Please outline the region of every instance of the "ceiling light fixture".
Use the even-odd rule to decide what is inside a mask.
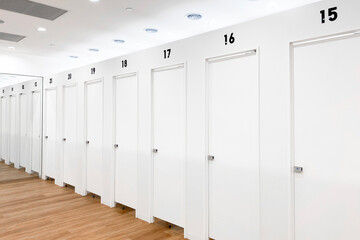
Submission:
[[[99,0],[88,0],[91,2],[99,2]]]
[[[133,11],[133,8],[129,7],[128,7],[124,9],[126,10],[125,11],[129,12]]]
[[[190,20],[200,20],[202,17],[202,15],[197,13],[190,13],[192,14],[187,14],[186,17]]]
[[[46,30],[46,28],[42,27],[40,27],[36,30],[40,32],[45,32]]]
[[[157,29],[151,28],[147,28],[146,27],[145,32],[150,33],[156,33],[159,31]]]
[[[98,49],[93,48],[89,49],[89,51],[94,52],[99,52],[99,49]]]
[[[71,58],[77,59],[79,57],[77,56],[68,56]]]
[[[114,39],[113,42],[121,44],[121,43],[125,43],[125,41],[123,40],[118,39]]]
[[[16,48],[12,46],[11,46],[7,48],[10,49],[12,50]]]

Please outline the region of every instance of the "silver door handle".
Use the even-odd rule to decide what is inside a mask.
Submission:
[[[209,162],[210,161],[211,161],[215,160],[215,157],[210,155],[208,157]]]
[[[89,144],[90,143],[88,139],[86,142],[86,144]]]
[[[114,148],[118,148],[120,146],[118,144],[114,144]]]
[[[158,153],[158,149],[153,149],[153,153]]]
[[[48,139],[48,136],[45,136],[45,139]]]
[[[295,166],[294,166],[294,172],[297,173],[303,173],[303,167]]]
[[[63,141],[66,141],[68,139],[64,138],[63,137]]]

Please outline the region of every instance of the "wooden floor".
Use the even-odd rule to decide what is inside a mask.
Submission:
[[[34,175],[29,175],[22,170],[18,170],[1,162],[0,165],[0,239],[12,240],[27,239],[48,239],[52,240],[57,239],[109,239],[132,240],[177,240],[184,239],[182,229],[175,227],[169,229],[167,223],[159,221],[154,224],[149,224],[141,220],[135,218],[135,212],[133,210],[119,206],[115,208],[110,208],[101,204],[99,200],[90,196],[82,197],[74,193],[73,189],[67,188],[62,188],[56,185],[51,181],[45,181],[40,179]]]

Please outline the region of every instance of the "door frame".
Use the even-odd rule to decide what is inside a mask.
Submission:
[[[22,116],[22,100],[21,102],[22,96],[26,96],[26,109],[25,113],[26,125],[26,135],[30,135],[28,133],[28,104],[28,94],[26,93],[21,92],[20,94],[19,92],[19,101],[18,114],[19,118],[18,123],[18,142],[19,146],[18,153],[19,164],[19,168],[25,168],[27,171],[28,167],[29,166],[21,166],[21,157],[22,143],[21,145],[22,139],[21,141],[22,135],[21,126],[22,122],[21,122],[23,117]],[[27,149],[29,144],[27,140],[26,139],[26,143],[25,145]],[[28,154],[26,154],[26,158],[30,155]],[[29,164],[30,162],[26,163]],[[28,138],[28,136],[25,137]],[[30,160],[31,159],[27,160],[30,161]],[[26,153],[26,151],[24,152]]]
[[[356,30],[334,34],[333,35],[321,36],[315,38],[307,39],[291,42],[289,44],[290,60],[289,58],[290,68],[290,130],[290,179],[290,211],[289,215],[290,221],[290,234],[289,239],[296,240],[295,230],[296,230],[295,216],[296,212],[295,201],[296,196],[295,195],[295,179],[296,175],[294,171],[294,167],[296,166],[295,159],[295,101],[294,103],[295,98],[294,94],[295,88],[294,89],[295,79],[295,48],[300,47],[304,47],[312,45],[319,44],[352,38],[359,37],[358,30],[354,29]]]
[[[205,107],[206,111],[205,116],[205,154],[204,158],[205,164],[204,170],[205,168],[204,177],[205,175],[204,183],[205,197],[203,207],[204,205],[205,233],[205,239],[209,239],[210,232],[210,228],[209,224],[210,220],[210,213],[209,204],[210,200],[209,197],[210,187],[209,170],[210,170],[208,157],[210,153],[209,143],[210,139],[211,132],[210,127],[210,117],[211,105],[210,86],[211,88],[210,79],[210,64],[216,62],[226,61],[227,60],[239,58],[256,55],[258,59],[257,58],[258,72],[258,80],[260,84],[260,49],[261,48],[257,47],[252,49],[234,53],[230,54],[213,57],[206,58],[205,61]],[[260,100],[259,103],[259,107],[258,111],[260,112]],[[259,132],[260,134],[260,127]],[[260,98],[260,92],[259,95]],[[260,185],[259,188],[260,191]]]
[[[15,101],[14,105],[15,111],[15,119],[13,123],[16,126],[16,94],[12,94],[14,93],[10,94],[9,95],[8,115],[9,113],[8,122],[9,129],[8,144],[8,161],[9,165],[14,164],[15,167],[15,162],[11,160],[11,149],[12,145],[11,132],[12,134],[11,129],[12,126],[11,121],[11,100],[13,96]],[[16,132],[16,127],[15,128],[15,132]],[[13,133],[15,134],[17,133]]]
[[[74,101],[75,99],[75,105],[76,111],[75,118],[75,122],[76,130],[78,127],[78,114],[77,116],[78,110],[78,83],[76,82],[74,83],[66,84],[61,87],[62,89],[62,110],[61,108],[62,114],[62,119],[61,117],[62,125],[61,129],[62,135],[62,140],[61,138],[62,145],[61,152],[62,152],[61,156],[62,160],[62,178],[64,183],[68,184],[70,183],[65,182],[64,180],[65,170],[64,172],[65,160],[65,143],[66,143],[63,139],[65,136],[65,90],[66,88],[75,87],[76,95]],[[77,138],[76,136],[75,142],[77,142]]]
[[[0,134],[1,132],[0,137],[1,135],[0,140],[0,162],[5,161],[2,157],[3,156],[2,141],[3,132],[2,123],[2,105],[4,97],[5,96],[0,96],[0,116],[1,114],[0,121]]]
[[[184,179],[183,199],[184,221],[184,236],[186,239],[187,233],[187,216],[186,209],[187,203],[186,205],[187,193],[187,173],[186,169],[187,165],[187,127],[187,68],[187,62],[182,62],[177,64],[173,64],[161,67],[151,69],[151,87],[150,85],[151,93],[151,147],[150,152],[151,156],[150,169],[150,192],[149,197],[150,197],[149,201],[150,205],[150,223],[154,223],[154,155],[153,151],[154,147],[154,91],[154,73],[168,70],[184,68],[183,69],[184,92],[185,108],[184,118],[185,124],[184,132],[185,142],[185,151],[184,155],[185,157],[183,163],[182,172]]]
[[[84,162],[83,160],[84,166],[83,173],[84,193],[85,196],[88,192],[87,187],[87,160],[88,162],[87,155],[87,143],[86,145],[87,137],[87,128],[88,124],[87,117],[87,104],[88,90],[88,86],[93,84],[100,83],[101,83],[102,91],[102,121],[101,125],[102,129],[102,141],[101,146],[102,144],[101,150],[101,154],[103,159],[104,153],[104,102],[104,78],[97,78],[95,79],[89,80],[84,82],[84,130],[83,149],[83,156]],[[101,192],[100,197],[103,195]]]
[[[113,145],[116,144],[116,106],[117,108],[116,102],[117,98],[116,89],[117,80],[120,79],[133,76],[136,77],[137,90],[137,145],[137,168],[138,170],[139,148],[139,72],[135,71],[114,76],[112,84],[113,88],[113,96],[112,103],[113,101],[112,110],[113,114],[112,119],[112,130],[113,128],[112,139]],[[113,188],[112,200],[115,204],[116,205],[115,197],[116,189],[116,148],[113,147],[112,157],[113,159],[113,175],[112,179],[113,183],[112,190]],[[137,199],[135,211],[135,216],[137,219],[138,215],[137,210],[138,203],[138,199]],[[137,178],[137,191],[136,189],[137,197],[139,196],[138,191],[139,187],[138,186],[139,182]]]

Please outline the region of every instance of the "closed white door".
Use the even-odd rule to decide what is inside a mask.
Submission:
[[[87,178],[86,179],[87,183],[86,190],[90,192],[101,196],[103,187],[103,176],[102,172],[103,166],[102,156],[103,140],[103,85],[102,81],[94,81],[86,83],[86,128],[86,158],[87,162],[86,173]]]
[[[258,57],[254,50],[250,52],[217,59],[213,59],[208,62],[208,113],[209,133],[208,148],[209,173],[208,177],[209,183],[209,237],[218,240],[232,240],[237,239],[259,240],[259,129],[259,92]]]
[[[44,155],[45,175],[52,178],[57,178],[57,172],[59,167],[57,164],[57,138],[56,134],[57,122],[57,89],[46,89],[45,92],[45,117],[44,121],[45,125],[44,134],[45,137],[44,142]]]
[[[152,87],[153,95],[153,149],[153,193],[154,197],[153,210],[153,216],[177,225],[183,227],[185,219],[184,198],[184,175],[185,153],[186,121],[186,100],[185,96],[186,82],[184,66],[182,65],[173,68],[153,71]]]
[[[9,153],[9,157],[10,163],[12,163],[16,164],[17,162],[17,155],[18,147],[16,139],[16,97],[14,96],[10,96],[10,123],[9,121],[10,126],[9,131],[10,129],[9,138],[9,148],[10,152]]]
[[[31,170],[36,172],[39,173],[41,172],[41,129],[42,123],[41,118],[42,120],[41,111],[41,96],[40,92],[33,92],[32,95],[32,121],[31,152]]]
[[[1,118],[2,134],[1,139],[2,137],[1,143],[2,147],[0,148],[2,149],[1,154],[1,158],[7,162],[9,161],[9,157],[8,155],[9,151],[8,147],[9,135],[9,124],[8,126],[9,120],[8,107],[7,102],[7,98],[3,97],[1,103],[1,111],[2,115]]]
[[[63,157],[64,169],[64,182],[75,186],[77,182],[77,177],[79,170],[79,162],[80,160],[77,154],[79,147],[76,142],[77,124],[77,88],[76,84],[71,86],[65,86],[63,89],[63,107],[64,131],[63,135],[64,153]]]
[[[115,155],[115,201],[130,207],[136,208],[137,192],[137,119],[138,115],[137,98],[137,77],[135,74],[116,78],[115,81]]]
[[[295,240],[356,240],[360,239],[360,139],[360,37],[347,38],[298,47],[294,48],[294,138],[293,138],[295,166],[303,168],[303,173],[300,168],[295,175]]]
[[[20,124],[20,135],[19,133],[20,139],[20,151],[19,158],[20,166],[23,167],[27,167],[29,162],[28,145],[28,131],[27,127],[28,117],[28,108],[27,106],[28,102],[28,98],[26,94],[22,94],[21,96],[20,94],[20,112],[19,116]]]

